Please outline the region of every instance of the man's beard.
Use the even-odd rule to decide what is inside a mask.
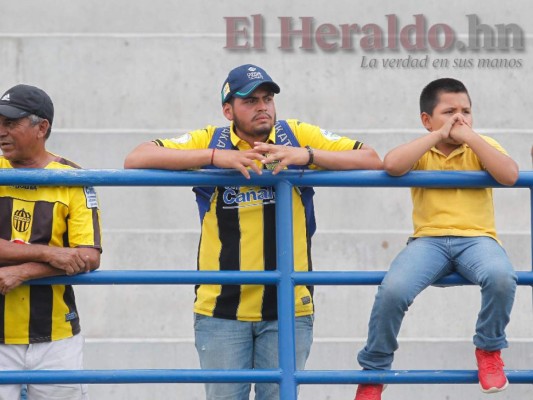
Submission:
[[[276,122],[276,117],[274,114],[273,122],[271,126],[267,128],[258,128],[252,131],[246,131],[243,129],[241,124],[238,118],[234,116],[233,122],[235,130],[238,131],[242,132],[249,136],[256,137],[260,137],[267,136],[271,133],[272,128]]]

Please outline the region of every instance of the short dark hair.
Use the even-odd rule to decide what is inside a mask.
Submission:
[[[42,122],[45,118],[40,117],[34,114],[30,114],[27,118],[29,119],[32,126],[34,126]],[[51,131],[51,125],[49,125],[49,127],[45,136],[45,139],[48,139],[50,135]]]
[[[466,93],[468,97],[470,104],[472,103],[468,91],[463,83],[453,78],[442,78],[433,81],[426,85],[422,91],[420,97],[420,112],[432,115],[432,114],[439,100],[439,96],[443,93]]]

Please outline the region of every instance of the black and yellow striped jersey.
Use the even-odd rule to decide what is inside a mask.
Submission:
[[[198,269],[204,271],[230,270],[235,271],[260,271],[276,269],[275,191],[273,187],[217,187],[211,200],[211,204],[202,221],[201,234],[198,256]],[[274,285],[199,285],[196,289],[194,312],[213,317],[246,321],[277,320],[277,291]],[[308,145],[314,148],[333,151],[360,149],[362,143],[345,137],[341,137],[312,125],[293,120],[286,120],[300,146]],[[312,271],[312,265],[310,252],[311,236],[307,229],[305,209],[298,188],[293,188],[294,271]],[[216,129],[213,125],[204,129],[190,132],[180,137],[171,139],[159,139],[153,142],[161,146],[180,150],[208,148]],[[296,317],[313,314],[312,287],[298,286],[295,289],[295,311]],[[248,150],[250,146],[235,134],[232,125],[230,137],[234,150]],[[274,128],[269,137],[270,143],[277,143]]]
[[[92,187],[63,187],[24,185],[0,186],[0,238],[30,245],[39,244],[60,247],[88,247],[101,249],[101,232],[99,211],[96,193]],[[70,285],[21,285],[4,296],[0,296],[0,343],[9,344],[24,344],[54,341],[70,337],[80,332],[80,324],[73,290]],[[66,159],[58,158],[46,166],[46,170],[80,168]],[[12,168],[10,164],[4,157],[0,157],[0,169]]]

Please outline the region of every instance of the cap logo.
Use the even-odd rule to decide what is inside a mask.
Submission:
[[[247,74],[248,79],[252,80],[253,79],[259,79],[264,80],[263,76],[260,71],[256,71],[256,68],[251,67],[247,70],[249,71]]]
[[[3,101],[10,101],[10,95],[9,93],[5,95],[0,99]]]
[[[227,81],[223,88],[222,94],[222,98],[225,99],[226,97],[230,92],[230,87],[228,82]]]

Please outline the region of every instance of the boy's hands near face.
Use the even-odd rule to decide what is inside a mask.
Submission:
[[[436,131],[440,137],[441,141],[448,141],[448,139],[452,139],[453,141],[457,141],[453,136],[452,132],[457,126],[464,125],[468,125],[463,115],[459,113],[456,113],[443,124],[440,129]],[[457,143],[462,143],[461,141]]]
[[[475,133],[470,125],[464,118],[461,114],[457,114],[462,118],[457,119],[457,120],[452,127],[449,134],[450,138],[455,142],[460,144],[468,142],[468,137]]]

